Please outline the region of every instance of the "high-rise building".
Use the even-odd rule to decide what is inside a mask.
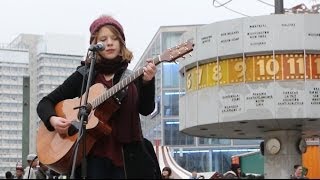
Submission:
[[[0,118],[0,174],[4,175],[6,171],[11,170],[16,166],[17,161],[21,160],[22,152],[22,123],[23,115],[23,78],[28,76],[29,53],[27,49],[3,45],[0,49]]]
[[[28,153],[36,153],[36,139],[38,123],[40,120],[36,112],[36,108],[38,103],[41,99],[64,81],[76,68],[85,55],[85,42],[84,37],[76,35],[48,34],[44,35],[20,34],[5,48],[0,48],[0,61],[1,65],[0,78],[0,95],[1,99],[0,106],[0,152],[0,174],[3,175],[8,170],[12,170],[15,168],[17,161],[23,161],[26,166],[25,159]],[[30,115],[27,119],[29,120],[28,135],[30,137],[25,137],[28,143],[22,151],[22,128],[22,124],[23,114],[22,110],[23,104],[23,76],[28,76],[30,80],[30,103],[28,103]]]
[[[75,35],[47,34],[43,36],[29,35],[22,35],[15,40],[15,44],[19,44],[19,39],[22,44],[27,44],[30,49],[30,101],[30,123],[29,148],[30,152],[36,153],[36,131],[39,120],[36,110],[37,105],[40,100],[64,81],[76,68],[79,65],[85,54],[85,44],[84,37]],[[33,38],[33,41],[27,41]]]

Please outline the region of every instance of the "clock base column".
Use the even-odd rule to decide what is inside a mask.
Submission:
[[[294,173],[294,165],[298,164],[302,164],[302,155],[298,152],[297,147],[297,143],[301,137],[301,131],[295,130],[281,130],[277,131],[270,131],[266,132],[264,139],[264,179],[290,179],[290,175]],[[279,143],[276,141],[279,140],[280,144],[280,150],[279,147]]]

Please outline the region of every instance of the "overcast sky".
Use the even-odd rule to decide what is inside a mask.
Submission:
[[[213,6],[213,0],[0,0],[0,43],[8,43],[21,33],[39,34],[52,33],[81,35],[85,37],[87,43],[89,38],[89,26],[93,20],[103,14],[107,14],[112,16],[120,22],[124,28],[126,39],[127,47],[133,51],[135,57],[132,66],[137,62],[160,26],[180,25],[201,24],[209,24],[214,22],[243,17],[240,13],[250,16],[254,16],[267,15],[274,12],[274,7],[272,7],[274,0],[233,0],[225,5],[229,10],[223,7],[218,8]],[[319,1],[311,0],[284,0],[284,8],[290,8],[297,4],[304,3],[309,8],[315,3],[319,3]],[[222,4],[230,0],[218,0]],[[232,10],[239,12],[235,14]],[[217,1],[214,5],[218,6]]]

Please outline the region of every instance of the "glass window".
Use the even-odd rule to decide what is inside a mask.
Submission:
[[[255,140],[257,139],[251,140],[238,139],[234,139],[233,142],[234,145],[255,145],[259,146],[261,141],[263,140]]]
[[[201,138],[197,139],[199,140],[199,145],[231,145],[231,140],[229,139],[224,139],[208,138]]]
[[[230,168],[232,160],[232,156],[238,155],[250,152],[257,152],[257,149],[207,149],[197,150],[191,149],[182,148],[178,149],[174,149],[173,152],[173,156],[176,162],[183,168],[189,171],[195,170],[199,172],[208,172],[210,171],[227,172]]]
[[[163,32],[162,35],[162,46],[164,50],[171,48],[177,45],[178,45],[178,44],[180,40],[180,38],[183,32]]]
[[[184,96],[185,94],[186,82],[184,81],[186,81],[185,77],[179,75],[179,79],[180,83],[179,81],[180,85],[179,83],[180,92],[184,92],[180,94],[182,95],[180,96]]]
[[[242,153],[243,152],[233,151],[227,151],[213,150],[212,155],[212,171],[224,172],[228,172],[226,171],[230,170],[231,162],[231,157],[234,155]]]
[[[163,78],[163,88],[178,88],[179,86],[179,73],[178,71],[179,65],[174,63],[164,63],[163,66],[163,74],[162,72]]]
[[[179,91],[177,90],[175,91],[163,91],[163,113],[164,117],[174,116],[178,116],[179,114]]]
[[[179,131],[179,121],[177,120],[165,120],[164,123],[164,144],[167,145],[193,145],[194,143],[194,137],[190,136],[184,134]]]
[[[174,158],[177,163],[182,167],[187,170],[191,172],[191,171],[195,170],[198,172],[207,172],[211,171],[210,169],[210,165],[209,150],[185,150],[181,151],[179,150],[175,150],[174,153]]]

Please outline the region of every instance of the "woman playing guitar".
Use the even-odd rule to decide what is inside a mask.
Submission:
[[[147,64],[143,69],[142,75],[137,78],[135,83],[131,83],[122,91],[120,100],[115,101],[114,96],[110,97],[92,110],[94,110],[89,117],[95,117],[104,128],[97,130],[88,131],[88,135],[91,143],[87,148],[89,148],[86,156],[87,164],[87,178],[102,179],[113,179],[139,177],[152,178],[149,172],[153,172],[155,167],[141,171],[137,168],[141,165],[137,164],[132,169],[128,169],[130,164],[134,166],[132,162],[139,162],[139,160],[133,160],[132,157],[137,158],[141,156],[133,153],[139,153],[144,141],[140,124],[139,114],[148,115],[154,110],[155,104],[154,100],[155,92],[155,79],[156,67],[154,63],[149,60]],[[38,136],[37,140],[39,144],[42,142],[48,143],[44,148],[38,147],[39,160],[55,169],[63,173],[71,173],[65,172],[64,168],[70,169],[72,158],[68,157],[66,162],[58,161],[52,164],[47,163],[49,158],[60,157],[52,148],[74,140],[73,136],[68,134],[71,124],[75,119],[70,118],[64,108],[74,110],[73,108],[79,106],[79,101],[76,103],[66,103],[68,99],[78,98],[82,96],[81,92],[83,78],[87,76],[78,70],[72,74],[58,87],[40,101],[37,107],[37,112],[42,121],[47,131],[53,133],[51,137],[57,137],[67,141],[63,143],[48,142],[47,136]],[[95,98],[94,93],[99,89],[103,91],[113,87],[122,77],[127,68],[129,63],[133,57],[132,52],[127,49],[125,43],[125,37],[122,25],[112,17],[103,15],[92,22],[90,29],[90,44],[93,45],[100,43],[104,43],[104,49],[97,52],[97,59],[94,70],[94,74],[91,85],[88,102]],[[77,163],[76,178],[81,178],[81,164]],[[152,158],[154,152],[150,152],[147,157]],[[157,160],[153,158],[152,160],[157,167]],[[86,58],[86,63],[90,64],[90,58]],[[94,121],[89,118],[88,126]],[[94,85],[100,85],[95,90]],[[65,145],[58,148],[61,149],[67,146]],[[45,155],[40,156],[43,150]],[[79,68],[84,70],[84,66]],[[72,152],[71,148],[68,152]],[[129,172],[137,172],[136,174]]]

